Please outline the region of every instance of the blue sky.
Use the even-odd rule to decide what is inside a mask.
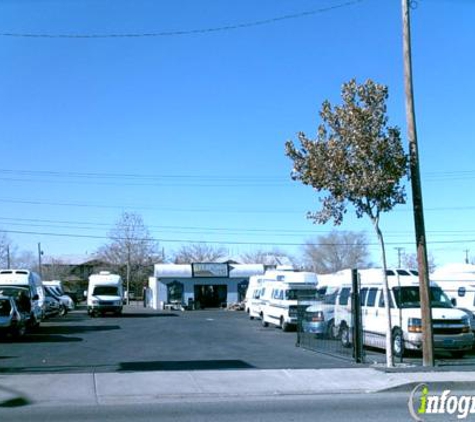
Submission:
[[[319,122],[318,111],[324,99],[339,103],[340,85],[355,76],[361,82],[369,78],[389,86],[389,123],[400,127],[406,142],[403,75],[401,5],[400,0],[261,0],[221,1],[213,0],[0,0],[0,141],[2,146],[0,170],[0,225],[21,249],[36,251],[38,241],[48,255],[94,253],[123,211],[137,211],[166,252],[171,253],[184,241],[224,242],[234,255],[255,249],[275,246],[298,255],[303,241],[332,231],[333,225],[318,226],[306,219],[305,214],[319,206],[314,191],[290,180],[291,161],[284,154],[284,142],[302,131],[312,138]],[[438,264],[464,261],[466,249],[475,257],[475,241],[473,183],[475,176],[475,104],[475,54],[475,2],[468,0],[418,0],[412,14],[413,69],[420,159],[428,248]],[[408,203],[383,216],[381,226],[386,238],[390,264],[397,263],[396,247],[404,247],[407,253],[414,253],[414,227],[409,184]],[[341,229],[367,232],[374,261],[379,260],[379,248],[369,219],[356,219],[351,208]],[[213,31],[191,31],[236,26],[312,11],[301,18],[278,20],[268,24]],[[89,38],[65,38],[60,35],[167,34],[184,31],[183,35]],[[49,37],[25,37],[7,35],[43,34]]]

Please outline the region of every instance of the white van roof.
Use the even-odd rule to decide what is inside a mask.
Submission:
[[[317,284],[318,280],[316,274],[312,272],[283,271],[282,271],[273,270],[269,271],[266,271],[263,277],[266,281],[270,281],[290,283],[296,283]]]

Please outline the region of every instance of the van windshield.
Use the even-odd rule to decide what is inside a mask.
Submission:
[[[93,295],[104,295],[115,296],[119,296],[118,287],[114,286],[96,286],[93,291]]]
[[[285,292],[285,299],[288,300],[296,300],[313,299],[317,297],[317,290],[315,289],[307,289],[309,290],[301,289],[291,289]]]
[[[393,290],[395,300],[398,308],[419,308],[420,306],[419,286],[404,286],[402,287],[394,287]],[[443,308],[452,308],[453,306],[450,300],[440,287],[431,286],[430,289],[430,298],[432,307]]]

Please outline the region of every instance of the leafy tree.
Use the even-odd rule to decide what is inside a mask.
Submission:
[[[370,266],[369,255],[367,244],[367,238],[365,232],[338,231],[333,230],[329,234],[317,237],[316,241],[308,240],[303,248],[303,259],[304,267],[321,274],[332,273],[348,268],[362,268]]]
[[[395,205],[405,203],[405,190],[401,180],[408,175],[408,156],[403,150],[399,128],[388,126],[386,101],[388,97],[388,88],[369,80],[360,85],[353,79],[343,85],[341,94],[343,102],[341,106],[332,106],[328,100],[323,103],[320,115],[323,122],[319,125],[316,140],[308,139],[302,131],[298,136],[301,145],[298,149],[291,140],[286,143],[286,154],[294,163],[292,178],[312,187],[318,192],[326,192],[326,196],[320,197],[321,209],[313,213],[308,213],[308,217],[319,223],[325,223],[331,220],[337,225],[341,224],[349,203],[353,206],[358,218],[365,215],[369,217],[377,234],[381,248],[383,271],[386,275],[386,256],[383,236],[380,227],[380,218],[382,213],[392,210]],[[393,365],[391,321],[389,317],[388,282],[386,276],[383,289],[387,315],[386,358],[388,367]]]
[[[141,287],[152,273],[154,264],[163,261],[163,256],[159,253],[158,244],[151,236],[140,214],[132,212],[124,212],[115,225],[109,233],[110,242],[100,247],[96,254],[98,258],[116,266],[117,270],[127,282],[127,291],[131,292],[131,285],[137,293]]]
[[[222,247],[215,247],[211,245],[204,243],[194,243],[192,244],[184,245],[175,252],[174,257],[174,262],[177,264],[184,264],[202,262],[213,262],[221,259],[227,257],[229,252],[226,248]]]

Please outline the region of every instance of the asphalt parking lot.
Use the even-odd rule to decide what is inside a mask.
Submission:
[[[38,331],[29,334],[19,341],[1,340],[0,345],[0,373],[75,372],[102,372],[168,370],[232,369],[286,369],[355,367],[352,362],[296,347],[296,332],[285,333],[276,328],[263,328],[259,321],[251,321],[243,311],[209,310],[182,312],[145,310],[138,304],[126,307],[122,317],[90,318],[82,307],[65,316],[44,321]]]

